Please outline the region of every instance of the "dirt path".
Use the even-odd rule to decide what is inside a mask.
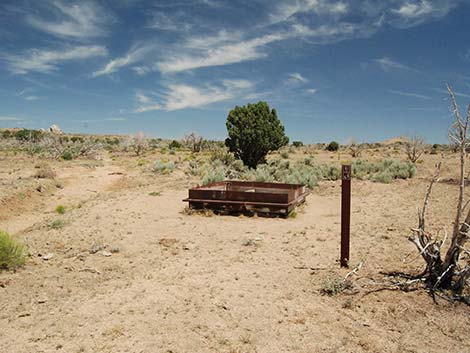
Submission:
[[[20,232],[31,227],[35,224],[43,222],[47,219],[54,216],[56,206],[60,204],[68,208],[73,208],[95,197],[109,188],[120,180],[126,172],[119,167],[107,164],[93,169],[85,168],[87,167],[64,169],[60,170],[56,178],[56,183],[61,186],[50,192],[46,191],[41,195],[36,196],[33,200],[28,200],[33,204],[19,214],[7,218],[0,221],[0,228],[12,234]]]

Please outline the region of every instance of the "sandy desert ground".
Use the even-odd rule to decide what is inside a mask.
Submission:
[[[399,270],[415,274],[424,266],[413,245],[406,239],[413,226],[435,163],[443,158],[439,155],[425,155],[415,178],[384,184],[353,180],[351,265],[363,262],[363,267],[351,279],[351,288],[335,296],[323,295],[321,291],[327,280],[344,277],[350,270],[339,268],[340,181],[320,182],[294,219],[186,214],[182,200],[187,194],[187,188],[199,182],[178,168],[170,175],[157,176],[148,171],[148,165],[138,165],[137,158],[127,155],[112,159],[107,155],[100,161],[79,160],[50,162],[58,177],[54,180],[33,179],[35,161],[26,156],[1,153],[0,158],[0,228],[14,235],[27,245],[30,255],[25,267],[13,272],[0,272],[0,351],[5,353],[56,352],[228,352],[470,352],[470,308],[463,304],[452,304],[438,298],[437,305],[424,290],[408,292],[387,290],[372,292],[391,281],[379,272]],[[450,225],[458,187],[450,181],[457,175],[457,155],[446,155],[443,162],[443,181],[436,186],[431,198],[428,226],[438,229]],[[320,152],[317,158],[326,161],[343,159],[335,154]],[[66,214],[58,215],[54,210],[58,204],[66,206]],[[151,152],[144,158],[153,161],[160,152]],[[62,221],[56,229],[50,226],[57,218]]]

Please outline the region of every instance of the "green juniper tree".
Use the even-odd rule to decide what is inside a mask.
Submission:
[[[265,162],[266,155],[270,152],[288,144],[289,140],[285,133],[284,127],[278,117],[275,109],[270,109],[269,105],[265,102],[261,101],[255,104],[250,104],[241,107],[237,106],[229,112],[226,124],[229,137],[226,139],[225,144],[236,157],[242,160],[245,165],[251,168],[255,168],[260,163]]]

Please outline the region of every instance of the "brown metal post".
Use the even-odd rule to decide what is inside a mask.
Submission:
[[[342,165],[342,194],[341,217],[341,246],[340,263],[341,267],[348,267],[349,260],[350,256],[350,220],[351,198],[351,165]]]

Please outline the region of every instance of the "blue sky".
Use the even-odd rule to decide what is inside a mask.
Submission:
[[[225,122],[228,111],[236,105],[265,100],[276,109],[291,139],[307,142],[345,141],[351,138],[361,141],[378,141],[398,135],[420,134],[430,142],[446,142],[451,116],[445,90],[447,81],[453,85],[462,108],[470,101],[470,2],[465,0],[339,0],[335,1],[315,0],[110,0],[106,1],[24,0],[1,0],[0,5],[0,127],[21,126],[31,128],[47,127],[54,123],[69,132],[133,134],[139,130],[156,137],[177,138],[193,130],[208,138],[222,139],[226,136]]]

